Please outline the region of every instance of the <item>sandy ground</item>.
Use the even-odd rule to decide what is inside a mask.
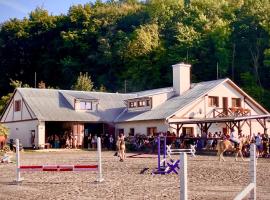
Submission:
[[[119,162],[118,158],[112,155],[115,153],[106,151],[102,153],[103,170],[105,181],[98,184],[94,182],[96,179],[96,172],[41,172],[21,173],[24,180],[20,185],[15,185],[13,181],[15,180],[15,163],[9,164],[0,164],[0,200],[23,199],[82,199],[134,199],[138,200],[147,199],[179,199],[179,176],[174,174],[170,175],[151,175],[152,169],[156,167],[157,163],[157,159],[153,158],[128,158],[123,162]],[[189,199],[205,199],[209,200],[214,199],[231,199],[248,184],[248,162],[239,161],[235,162],[232,157],[227,157],[226,162],[219,163],[216,157],[212,156],[197,156],[196,158],[188,157],[188,189]],[[54,152],[25,152],[21,154],[21,159],[22,165],[55,164],[94,164],[96,159],[96,152],[83,151],[79,150],[62,150]],[[270,200],[270,159],[259,159],[257,167],[257,199],[266,199]],[[141,170],[147,167],[151,168],[143,174],[139,174]]]

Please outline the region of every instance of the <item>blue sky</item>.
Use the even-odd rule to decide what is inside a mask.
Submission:
[[[62,13],[66,14],[68,10],[71,5],[82,4],[84,4],[90,2],[95,2],[95,0],[0,0],[0,23],[1,23],[11,18],[15,18],[22,19],[25,17],[28,17],[28,14],[37,7],[42,7],[49,11],[50,14],[57,15]]]

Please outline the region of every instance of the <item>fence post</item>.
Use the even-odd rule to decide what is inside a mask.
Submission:
[[[251,144],[250,157],[250,164],[249,175],[251,180],[249,181],[252,183],[254,183],[254,188],[250,193],[250,198],[251,200],[255,200],[256,198],[256,166],[257,162],[256,157],[256,148],[255,144]]]
[[[22,181],[23,179],[22,177],[21,179],[20,166],[20,152],[19,139],[17,139],[15,140],[16,146],[16,181],[17,183]]]
[[[181,153],[180,156],[180,200],[187,200],[188,198],[188,194],[187,177],[187,154],[185,153]]]
[[[101,156],[101,139],[99,136],[97,139],[97,149],[98,165],[98,169],[97,182],[101,182],[105,180],[103,178],[102,175],[102,171]]]

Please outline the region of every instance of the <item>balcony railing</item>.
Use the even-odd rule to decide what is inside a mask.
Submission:
[[[233,107],[231,108],[217,108],[213,109],[213,116],[214,118],[229,117],[247,116],[249,116],[251,113],[252,112],[248,109],[240,107]]]

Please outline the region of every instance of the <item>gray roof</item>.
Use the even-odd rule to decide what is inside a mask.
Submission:
[[[135,121],[146,120],[165,119],[189,104],[196,100],[203,95],[207,93],[216,86],[227,79],[221,79],[219,80],[196,83],[191,85],[191,89],[180,96],[173,97],[160,105],[148,111],[140,111],[128,112],[126,108],[125,101],[126,99],[139,98],[145,96],[150,96],[161,93],[172,93],[173,89],[172,87],[150,90],[134,93],[127,94],[98,92],[91,92],[67,90],[44,89],[24,88],[18,88],[17,90],[22,96],[29,107],[34,113],[36,118],[43,121],[67,121],[98,122],[114,122]],[[74,101],[76,99],[90,99],[98,102],[98,110],[91,112],[75,111],[73,107]]]
[[[17,90],[22,96],[30,108],[34,113],[36,118],[43,121],[76,121],[99,122],[111,122],[127,107],[124,103],[124,99],[130,98],[136,95],[132,94],[107,93],[101,92],[90,92],[76,91],[64,90],[44,89],[22,88],[18,88]],[[98,99],[98,111],[94,112],[89,112],[75,111],[72,106],[71,101],[69,101],[69,97],[81,98],[86,99]]]
[[[131,93],[134,94],[136,95],[136,98],[147,97],[147,96],[151,96],[163,93],[168,93],[173,92],[173,87],[168,87],[166,88],[161,88],[149,90],[137,92],[135,93]]]
[[[209,81],[205,82],[195,83],[191,85],[191,89],[182,94],[182,95],[174,97],[170,99],[149,111],[140,111],[136,112],[124,111],[114,122],[135,121],[148,120],[165,119],[186,106],[199,98],[207,93],[215,87],[227,79],[218,79],[220,80]]]

